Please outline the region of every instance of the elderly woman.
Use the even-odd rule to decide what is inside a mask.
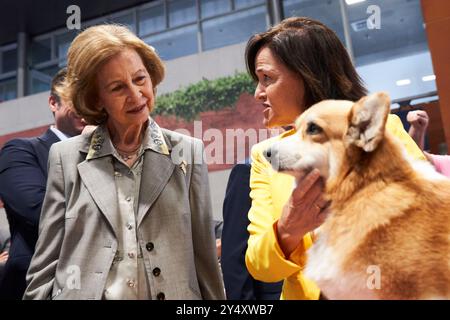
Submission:
[[[249,40],[246,50],[246,60],[249,73],[257,83],[255,98],[263,104],[264,123],[266,127],[290,126],[301,113],[314,104],[325,99],[359,100],[367,93],[344,47],[335,33],[321,22],[308,18],[297,17],[287,19],[265,32],[255,35]],[[246,255],[247,268],[254,278],[267,282],[284,281],[281,299],[319,299],[320,291],[316,284],[305,277],[302,272],[306,262],[306,252],[314,239],[313,232],[323,221],[327,214],[328,203],[322,198],[324,185],[319,172],[315,170],[301,180],[293,191],[294,177],[274,172],[262,153],[272,144],[294,134],[296,130],[289,130],[278,136],[255,145],[252,150],[252,164],[250,181],[252,205],[248,215],[250,222],[248,229],[250,235]],[[410,156],[424,160],[424,155],[403,128],[400,119],[394,115],[390,115],[387,122],[387,129],[400,139]]]
[[[160,128],[149,115],[155,103],[156,86],[162,81],[164,74],[163,64],[153,49],[124,27],[115,25],[101,25],[86,29],[75,38],[68,51],[67,79],[62,93],[88,123],[98,125],[95,131],[54,145],[50,152],[47,190],[42,210],[39,238],[27,277],[28,285],[24,299],[224,299],[224,291],[216,252],[206,165],[202,161],[203,146],[201,141]]]

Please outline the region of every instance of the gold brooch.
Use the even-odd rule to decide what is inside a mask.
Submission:
[[[184,160],[182,160],[181,164],[179,166],[181,170],[182,170],[185,175],[186,175],[186,168],[187,162]]]

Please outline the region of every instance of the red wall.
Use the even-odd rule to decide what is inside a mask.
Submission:
[[[218,156],[211,152],[213,159],[207,155],[208,167],[209,171],[224,170],[232,167],[235,163],[242,162],[250,156],[250,150],[254,143],[247,138],[245,149],[242,156],[238,159],[238,142],[236,138],[230,140],[235,143],[227,143],[226,135],[228,130],[242,129],[244,132],[249,129],[255,129],[256,133],[257,142],[263,140],[269,136],[268,132],[264,127],[262,122],[263,118],[263,108],[250,94],[243,94],[239,99],[235,108],[228,108],[218,111],[210,111],[201,113],[196,121],[201,121],[203,135],[207,129],[213,128],[219,130],[223,139],[222,149],[216,149],[222,153],[223,164],[217,163],[212,163],[212,160],[219,160]],[[205,150],[208,150],[208,144],[216,143],[209,148],[219,145],[212,140],[210,142],[208,137],[202,136],[197,136],[194,129],[194,123],[179,120],[174,117],[162,117],[156,116],[155,121],[162,127],[172,130],[181,129],[185,129],[189,131],[191,135],[202,139],[205,145]],[[265,137],[264,133],[260,135],[260,129],[266,130],[267,136]],[[227,163],[227,155],[232,158],[232,163]],[[233,138],[233,136],[229,134],[229,137]]]
[[[34,137],[43,134],[49,127],[49,125],[45,125],[47,126],[44,126],[27,130],[13,133],[1,136],[0,137],[0,148],[2,148],[5,143],[10,140],[14,138]]]

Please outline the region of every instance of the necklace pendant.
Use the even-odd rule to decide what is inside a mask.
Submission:
[[[126,162],[127,161],[132,159],[138,156],[139,152],[139,148],[136,150],[130,153],[124,153],[122,152],[114,145],[116,151],[119,156],[122,160]]]

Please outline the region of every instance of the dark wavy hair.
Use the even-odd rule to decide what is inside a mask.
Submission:
[[[300,75],[304,81],[305,91],[305,107],[307,108],[320,101],[327,99],[335,99],[356,101],[367,95],[367,91],[350,58],[344,46],[335,33],[321,22],[305,17],[292,17],[284,20],[280,23],[266,31],[255,35],[250,38],[247,44],[245,53],[247,69],[254,80],[259,81],[255,72],[255,61],[258,51],[263,47],[267,46],[278,59],[291,70]]]

